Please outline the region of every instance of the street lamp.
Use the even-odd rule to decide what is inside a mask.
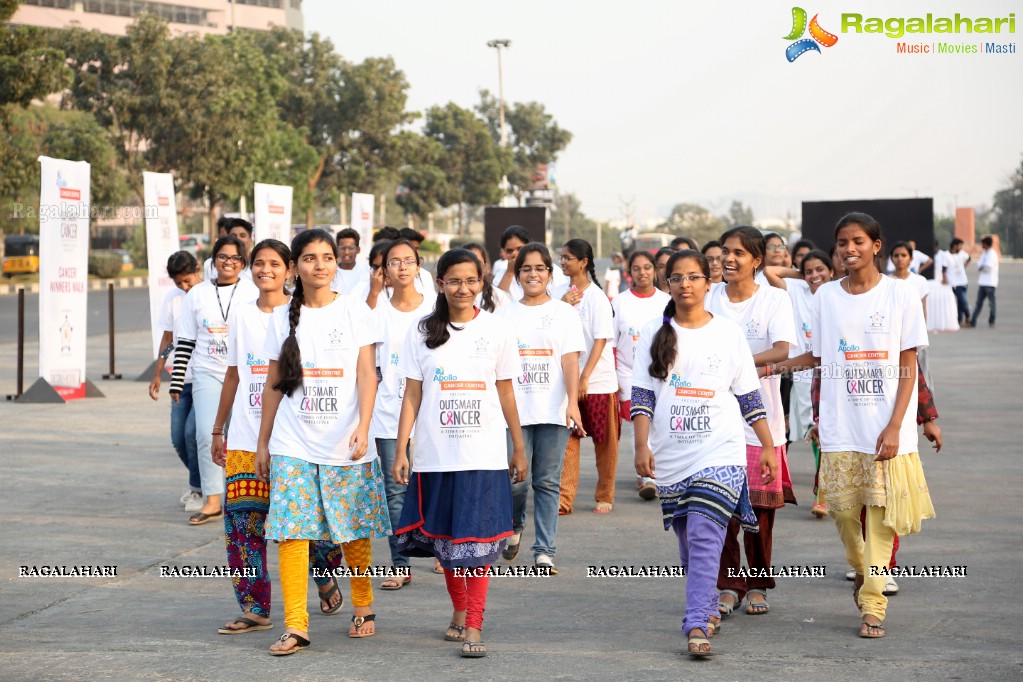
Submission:
[[[488,47],[496,48],[498,57],[499,89],[499,115],[500,137],[500,145],[502,148],[507,146],[507,139],[505,126],[503,84],[502,61],[502,48],[506,49],[510,47],[511,41],[507,39],[494,39],[487,42]]]

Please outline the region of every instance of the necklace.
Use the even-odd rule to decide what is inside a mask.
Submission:
[[[223,319],[226,324],[236,290],[240,283],[240,279],[232,288],[232,293],[228,303],[226,312],[223,307],[219,293],[220,287],[214,284],[218,305]]]
[[[851,284],[849,280],[849,276],[842,279],[842,284],[844,284],[844,289],[851,295],[857,295],[852,291]],[[883,276],[879,271],[877,280],[867,289],[859,293],[866,293],[880,283]]]

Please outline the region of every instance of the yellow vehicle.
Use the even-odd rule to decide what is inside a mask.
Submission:
[[[2,267],[4,277],[9,278],[18,274],[30,274],[39,272],[39,239],[37,235],[11,235],[4,238],[5,250]]]

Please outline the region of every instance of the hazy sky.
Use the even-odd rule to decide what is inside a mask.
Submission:
[[[936,212],[949,213],[954,206],[990,204],[991,196],[1023,158],[1023,3],[1006,0],[839,0],[796,0],[811,16],[819,12],[819,26],[839,36],[836,45],[786,61],[793,3],[773,0],[723,2],[680,0],[521,0],[512,4],[467,0],[369,0],[362,2],[305,0],[305,26],[331,38],[341,55],[357,61],[369,56],[392,55],[411,83],[409,109],[418,110],[452,101],[467,108],[476,104],[480,87],[497,92],[497,54],[485,44],[494,37],[513,40],[503,62],[506,101],[540,101],[575,138],[557,162],[559,187],[577,194],[587,215],[600,219],[622,218],[624,202],[633,201],[635,218],[664,216],[676,202],[695,201],[724,212],[733,197],[751,203],[757,218],[798,213],[800,200],[934,196]],[[1016,17],[1016,33],[905,35],[903,41],[980,44],[985,38],[1015,45],[1015,54],[897,54],[898,40],[875,34],[840,33],[843,12],[879,17],[950,16],[958,12],[967,17]]]

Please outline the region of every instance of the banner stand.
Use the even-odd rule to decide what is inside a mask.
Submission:
[[[86,379],[84,383],[85,389],[85,398],[106,398],[105,394],[88,379]]]
[[[150,364],[135,380],[137,382],[143,382],[148,383],[152,381],[153,374],[157,365],[157,361],[153,360]],[[162,382],[168,382],[172,379],[166,368],[162,370],[160,377]]]
[[[35,404],[39,403],[62,404],[66,402],[54,388],[44,378],[39,378],[29,389],[16,398],[14,402],[23,403],[31,403]]]

